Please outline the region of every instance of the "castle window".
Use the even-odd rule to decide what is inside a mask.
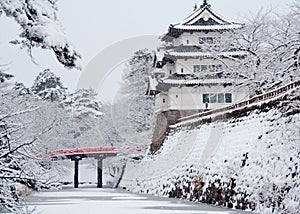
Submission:
[[[221,93],[216,94],[210,93],[212,94],[203,94],[203,103],[224,103],[224,102],[228,103],[232,103],[232,94],[230,93],[225,93],[227,94]]]
[[[171,71],[170,69],[169,74],[172,74],[172,70]]]
[[[205,65],[201,65],[201,71],[207,71],[208,68],[207,67],[209,66]]]
[[[194,65],[194,72],[199,72],[200,70],[200,65]]]
[[[166,103],[166,99],[161,100],[164,102],[162,103]]]
[[[209,94],[203,94],[203,103],[209,103]]]
[[[224,100],[224,95],[225,94],[222,93],[218,94],[218,103],[224,103],[225,99]]]
[[[201,65],[201,71],[208,71],[215,72],[223,70],[222,69],[222,65]]]
[[[221,71],[222,69],[222,65],[218,64],[220,65],[216,65],[215,69],[217,70],[215,71]]]
[[[199,43],[202,44],[213,44],[214,43],[214,39],[211,37],[200,37],[199,39]]]
[[[187,40],[187,46],[189,44],[189,40]]]
[[[214,44],[220,44],[221,38],[222,37],[199,37],[199,44],[211,44],[209,45]]]
[[[225,102],[228,103],[232,103],[232,94],[230,93],[226,93],[225,96]]]
[[[176,95],[176,99],[177,98],[180,96]]]
[[[215,94],[210,94],[210,103],[216,103],[217,101],[217,95]]]
[[[182,69],[181,67],[181,73],[185,72],[184,71],[183,67]]]

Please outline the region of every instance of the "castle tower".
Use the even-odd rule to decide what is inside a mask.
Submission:
[[[237,30],[242,28],[243,24],[230,21],[215,12],[208,3],[204,0],[204,3],[189,16],[180,23],[170,26],[167,33],[162,38],[163,46],[159,48],[158,56],[156,64],[157,68],[156,73],[160,73],[160,75],[152,75],[150,91],[148,92],[156,96],[156,112],[179,110],[183,112],[194,111],[200,112],[202,111],[226,106],[249,98],[247,89],[237,88],[237,79],[226,78],[223,74],[224,68],[233,64],[240,58],[245,57],[245,52],[239,51],[232,47],[228,47],[224,50],[224,45],[230,36]]]
[[[249,93],[247,88],[239,86],[239,79],[233,75],[228,75],[228,67],[233,67],[242,58],[246,56],[246,53],[235,48],[230,44],[229,39],[236,31],[243,28],[243,24],[231,21],[223,17],[213,10],[210,4],[205,0],[198,9],[196,5],[192,14],[179,23],[170,25],[167,33],[161,37],[162,46],[158,48],[156,60],[156,68],[155,72],[151,74],[148,93],[155,96],[155,108],[157,113],[163,114],[167,117],[168,125],[175,123],[178,118],[209,110],[224,107],[248,99]],[[238,70],[231,72],[238,75]],[[156,133],[154,139],[161,135]]]

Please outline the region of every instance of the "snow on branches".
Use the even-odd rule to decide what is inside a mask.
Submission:
[[[97,93],[92,89],[78,89],[73,93],[69,95],[65,103],[67,104],[75,117],[79,117],[90,116],[96,118],[103,115],[101,111],[101,104],[97,99]]]
[[[300,29],[298,24],[300,16],[300,1],[295,1],[294,5],[290,7],[289,11],[285,14],[276,14],[270,10],[266,11],[262,10],[255,16],[247,19],[245,27],[239,32],[235,36],[233,43],[239,50],[246,51],[248,54],[246,58],[242,60],[238,68],[240,75],[246,78],[246,82],[254,88],[253,92],[261,93],[290,82],[298,80],[300,76]]]
[[[64,103],[67,110],[72,116],[73,125],[74,133],[73,138],[83,147],[96,147],[104,144],[102,140],[101,142],[102,136],[99,126],[99,122],[102,118],[103,113],[102,112],[102,107],[101,103],[97,99],[97,93],[92,89],[78,89],[73,93],[68,96]]]
[[[58,77],[52,72],[48,69],[46,69],[37,76],[31,89],[34,94],[38,95],[41,99],[46,100],[48,100],[52,102],[55,101],[63,101],[66,97],[66,89],[63,85],[59,77]]]
[[[79,53],[73,48],[72,44],[68,41],[58,20],[57,15],[57,11],[56,0],[0,0],[0,14],[3,13],[7,16],[13,18],[21,27],[20,39],[11,42],[22,46],[20,47],[27,48],[30,52],[33,47],[36,47],[52,50],[56,56],[57,60],[63,65],[68,68],[80,68],[78,61],[80,57]]]
[[[130,104],[128,110],[128,118],[131,123],[137,132],[150,131],[153,127],[153,108],[154,104],[153,97],[146,95],[149,82],[149,76],[153,69],[153,55],[146,49],[142,50],[136,51],[132,57],[129,61],[122,77],[122,90],[125,95],[128,96],[129,102]]]

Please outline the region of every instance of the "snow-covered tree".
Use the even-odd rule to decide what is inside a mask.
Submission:
[[[116,128],[113,122],[112,117],[112,108],[111,104],[103,104],[102,111],[103,111],[103,115],[101,119],[102,120],[99,120],[101,135],[102,139],[105,143],[105,144],[109,146],[113,146],[120,147],[124,145],[125,140],[121,137]]]
[[[22,96],[31,95],[32,93],[30,89],[26,87],[25,86],[23,83],[20,83],[16,82],[13,89],[18,92],[19,95]]]
[[[121,97],[115,101],[111,107],[110,113],[114,128],[118,134],[124,141],[122,146],[127,147],[133,150],[136,148],[140,149],[149,146],[152,136],[154,124],[153,120],[154,120],[154,98],[146,95],[149,82],[149,75],[153,70],[153,56],[151,52],[146,49],[135,52],[133,56],[129,60],[125,66],[122,77],[121,88]]]
[[[247,19],[245,27],[232,38],[235,46],[239,49],[248,53],[246,58],[242,60],[238,67],[231,69],[234,70],[238,70],[240,75],[244,78],[246,84],[247,84],[253,89],[252,92],[259,93],[263,92],[298,79],[300,78],[300,30],[298,22],[300,18],[300,1],[296,0],[294,3],[286,14],[275,14],[271,11],[261,11],[254,17]]]
[[[34,94],[38,95],[41,99],[46,100],[48,100],[52,102],[57,101],[63,101],[66,97],[66,89],[63,85],[59,77],[56,76],[53,72],[48,69],[46,69],[37,76],[31,89]]]
[[[21,31],[19,35],[20,39],[11,42],[14,44],[19,44],[23,48],[27,48],[31,53],[31,49],[35,47],[52,50],[56,56],[57,60],[66,67],[69,68],[79,67],[78,60],[80,56],[67,39],[64,33],[61,25],[58,20],[57,9],[57,0],[2,0],[0,2],[0,15],[3,14],[14,19],[21,27]]]
[[[12,78],[14,76],[10,74],[8,74],[5,72],[6,68],[5,70],[5,65],[0,65],[0,84]]]
[[[26,213],[22,198],[18,193],[20,184],[27,188],[38,189],[48,187],[55,179],[59,179],[55,173],[61,166],[52,167],[52,163],[45,153],[48,151],[56,151],[62,149],[77,148],[76,142],[73,138],[74,131],[72,115],[59,102],[51,102],[37,99],[22,84],[17,84],[12,87],[1,88],[0,93],[0,178],[1,206],[15,213]],[[51,171],[52,175],[48,175]]]
[[[38,143],[40,138],[46,133],[50,132],[55,123],[55,118],[51,118],[37,125],[34,118],[40,118],[43,120],[40,112],[43,108],[49,110],[48,105],[43,105],[33,97],[29,100],[28,97],[20,96],[18,91],[11,89],[2,89],[0,92],[1,101],[0,116],[0,178],[1,206],[10,211],[16,213],[26,213],[22,198],[18,191],[18,187],[20,184],[30,188],[39,189],[42,184],[41,179],[47,169],[42,167],[41,162],[47,160],[42,156],[38,158],[39,155],[44,154],[44,149],[41,144]],[[44,118],[48,114],[43,114]]]
[[[97,99],[97,93],[92,89],[78,89],[73,93],[69,95],[65,103],[69,106],[73,113],[74,117],[79,117],[81,118],[86,116],[97,117],[98,117],[102,115],[101,108],[101,104]]]
[[[44,186],[49,186],[44,181],[49,181],[46,175],[49,170],[51,165],[49,159],[45,154],[47,148],[55,150],[58,144],[63,149],[67,144],[72,146],[73,142],[66,142],[72,138],[68,135],[72,133],[72,120],[59,103],[49,103],[43,100],[37,100],[25,86],[19,83],[14,86],[10,83],[1,83],[13,77],[5,72],[4,66],[0,66],[0,196],[0,210],[15,213],[32,213],[27,210],[21,195],[19,193],[20,184],[33,189],[38,189]],[[80,57],[78,53],[67,39],[57,18],[57,0],[0,0],[0,16],[3,14],[14,19],[19,26],[21,31],[17,40],[10,42],[13,44],[17,44],[29,51],[30,56],[32,56],[32,48],[39,48],[52,50],[59,62],[67,68],[80,68],[78,61]],[[60,97],[63,93],[54,93],[49,88],[48,92],[43,84],[35,86],[35,93],[41,92],[40,95],[44,93],[44,99],[50,94],[50,99]]]
[[[122,79],[122,91],[129,103],[127,115],[129,120],[135,131],[139,133],[152,130],[153,126],[153,110],[154,102],[153,97],[146,95],[149,82],[149,76],[153,69],[153,55],[146,49],[140,50],[134,53],[133,57],[128,62],[123,74]]]
[[[149,75],[153,69],[153,56],[149,50],[145,49],[143,49],[135,52],[126,65],[126,67],[123,72],[122,79],[123,80],[122,87],[124,93],[131,94],[146,94],[146,92],[148,85],[148,79]]]
[[[84,147],[96,147],[105,144],[104,140],[99,140],[102,138],[101,133],[99,126],[99,120],[101,120],[103,114],[101,109],[102,107],[101,103],[97,99],[97,93],[92,89],[78,89],[73,93],[69,95],[65,102],[66,107],[72,115],[74,134],[73,136],[77,143]]]
[[[1,71],[0,72],[0,83],[2,83],[6,81],[7,80],[8,80],[14,76],[9,74],[8,74]]]

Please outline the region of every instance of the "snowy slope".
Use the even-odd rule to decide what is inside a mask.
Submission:
[[[181,129],[169,134],[158,154],[147,157],[141,161],[128,162],[121,185],[132,191],[164,196],[185,198],[191,200],[200,201],[233,208],[252,210],[262,213],[294,213],[300,213],[300,202],[298,193],[300,189],[299,174],[300,152],[299,139],[300,133],[299,129],[300,119],[300,114],[287,115],[289,103],[269,109],[258,109],[253,111],[246,117],[234,118],[202,125],[191,129]]]

